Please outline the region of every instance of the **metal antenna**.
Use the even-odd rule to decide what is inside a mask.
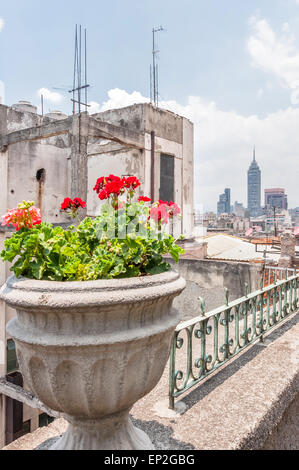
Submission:
[[[84,33],[85,39],[84,37],[85,41],[85,86],[87,83],[87,32],[86,27]],[[88,89],[86,86],[85,91],[85,110],[87,113],[87,109],[88,93]]]
[[[81,113],[81,105],[85,106],[85,110],[87,111],[87,107],[91,107],[88,104],[88,88],[91,86],[87,82],[87,31],[85,28],[84,35],[84,83],[82,86],[82,25],[79,26],[79,35],[78,32],[78,25],[76,25],[75,32],[75,50],[74,59],[73,82],[73,89],[68,92],[73,94],[73,98],[71,100],[73,103],[73,114],[77,113],[76,112],[76,103],[78,106],[78,112]],[[85,89],[85,102],[82,102],[81,97],[81,91],[83,92]]]
[[[159,100],[159,89],[158,72],[158,64],[156,64],[156,105],[158,108]]]
[[[156,63],[157,55],[159,51],[157,49],[156,51],[155,40],[155,35],[156,33],[161,31],[165,31],[165,29],[161,26],[159,27],[153,28],[152,32],[153,40],[152,52],[153,58],[153,63],[151,69],[151,102],[156,106],[158,106],[158,67]]]
[[[42,93],[41,95],[41,103],[42,117],[44,117],[44,98]]]
[[[152,80],[152,65],[150,65],[150,100],[151,104],[153,100],[152,91],[152,85],[153,87]]]

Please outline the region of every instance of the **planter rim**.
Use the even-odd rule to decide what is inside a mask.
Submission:
[[[125,278],[115,279],[103,279],[84,281],[56,281],[40,280],[28,278],[22,276],[18,278],[14,275],[10,276],[0,290],[0,299],[2,299],[3,291],[4,286],[17,290],[21,290],[42,292],[46,291],[50,292],[65,291],[69,292],[74,291],[107,291],[107,290],[111,291],[125,289],[131,289],[152,287],[156,285],[166,284],[179,278],[181,274],[171,269],[170,270],[160,274],[145,276]]]
[[[69,281],[65,282],[53,281],[42,281],[24,278],[17,278],[13,276],[9,278],[0,290],[0,300],[2,300],[14,308],[29,309],[36,312],[39,311],[59,310],[63,309],[66,311],[85,311],[86,307],[98,310],[108,305],[112,308],[117,305],[124,304],[131,304],[158,299],[160,297],[177,296],[184,289],[186,284],[184,279],[176,272],[171,270],[161,274],[142,277],[89,281]]]

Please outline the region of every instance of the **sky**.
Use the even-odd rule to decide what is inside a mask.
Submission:
[[[197,204],[203,204],[204,210],[215,210],[219,195],[227,187],[231,187],[232,201],[247,203],[247,170],[252,159],[253,147],[256,146],[256,158],[262,172],[262,188],[284,187],[288,195],[290,209],[299,205],[299,0],[112,0],[108,1],[98,0],[70,0],[45,2],[40,0],[0,0],[0,94],[5,104],[10,105],[24,98],[39,106],[41,92],[45,100],[45,111],[59,109],[68,114],[73,110],[67,90],[72,86],[75,24],[82,24],[88,35],[88,80],[91,85],[89,96],[92,112],[149,101],[149,70],[152,48],[152,28],[162,25],[166,30],[157,34],[160,106],[187,117],[194,123],[195,151],[195,199]]]

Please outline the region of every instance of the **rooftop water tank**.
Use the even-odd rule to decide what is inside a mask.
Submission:
[[[52,120],[59,120],[66,119],[68,116],[62,113],[62,112],[58,110],[54,110],[44,115],[44,117],[48,118]]]
[[[18,111],[25,112],[27,112],[37,114],[37,107],[33,105],[28,101],[27,101],[22,100],[17,103],[12,105],[12,108]]]

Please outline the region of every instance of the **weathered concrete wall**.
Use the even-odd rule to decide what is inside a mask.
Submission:
[[[298,450],[299,448],[299,393],[295,398],[285,410],[280,421],[273,430],[265,442],[261,450]]]
[[[33,127],[41,124],[42,120],[41,116],[37,115],[37,114],[20,111],[4,105],[0,105],[0,134],[3,134],[16,131],[18,130],[25,129],[29,127]]]
[[[174,142],[182,144],[183,142],[183,134],[182,117],[172,112],[164,110],[160,108],[154,108],[151,104],[141,103],[136,105],[106,111],[92,115],[98,119],[109,122],[116,125],[133,129],[137,131],[149,133],[153,130],[157,137],[161,137]]]
[[[8,108],[7,117],[7,132],[12,132],[32,127],[42,124],[42,119],[39,115],[32,113],[25,112],[11,108]]]
[[[248,283],[249,292],[253,291],[258,289],[261,277],[261,265],[256,265],[248,263],[239,263],[200,259],[192,259],[181,258],[177,264],[171,258],[167,258],[174,270],[177,270],[187,280],[187,286],[181,295],[174,300],[174,307],[178,309],[182,314],[184,320],[190,319],[201,314],[199,297],[205,300],[205,311],[207,312],[225,304],[225,288],[229,288],[229,300],[231,301],[244,296],[245,290],[245,283]]]
[[[296,251],[295,252],[296,242],[296,238],[294,234],[290,231],[287,231],[281,235],[281,255],[279,259],[279,266],[284,267],[282,268],[292,267],[294,263],[295,259]]]
[[[112,144],[108,141],[98,141],[91,138],[88,145],[88,170],[89,178],[92,178],[92,185],[89,184],[88,195],[88,213],[93,215],[98,204],[97,196],[93,194],[91,188],[98,177],[110,172],[119,175],[129,175],[133,174],[140,178],[143,184],[143,194],[152,196],[154,200],[160,199],[160,157],[162,152],[175,158],[174,200],[182,209],[182,217],[180,221],[176,220],[174,226],[174,235],[179,236],[182,232],[186,237],[190,237],[193,231],[193,194],[194,184],[193,165],[194,143],[193,135],[194,131],[192,122],[171,112],[157,108],[145,103],[107,111],[93,115],[97,120],[124,127],[128,130],[142,133],[144,137],[144,149],[139,159],[134,158],[137,153],[129,149],[124,149],[116,144]],[[151,195],[151,170],[152,160],[151,153],[152,149],[151,134],[152,130],[155,134],[154,143],[154,195]]]
[[[262,268],[260,264],[255,264],[213,260],[180,259],[179,263],[177,264],[171,261],[174,269],[179,271],[185,279],[195,282],[200,286],[206,289],[221,288],[228,288],[233,297],[242,297],[244,294],[244,284],[247,283],[250,292],[258,289],[261,277]]]
[[[68,162],[69,150],[64,142],[63,138],[59,137],[58,146],[57,143],[58,137],[55,143],[45,141],[37,142],[22,142],[10,145],[8,149],[7,190],[7,209],[14,207],[23,199],[35,201],[36,206],[41,208],[43,219],[48,221],[60,223],[67,220],[65,214],[60,211],[60,205],[64,198],[69,195],[70,191],[68,179]],[[37,179],[37,172],[42,169],[45,169],[45,176],[43,181]]]
[[[183,118],[183,170],[182,174],[183,200],[182,208],[183,228],[183,233],[185,237],[192,235],[194,228],[194,141],[193,137],[194,133],[194,126],[188,119]]]
[[[123,148],[111,152],[94,154],[95,150],[93,147],[93,155],[88,157],[88,184],[87,211],[88,215],[97,215],[100,207],[101,203],[95,191],[93,191],[97,178],[104,175],[115,174],[120,177],[124,176],[133,175],[139,178],[142,183],[145,179],[145,155],[143,151]],[[103,148],[98,150],[103,152]],[[138,193],[140,189],[139,187],[137,193]]]
[[[160,181],[161,176],[160,165],[160,158],[162,153],[169,155],[174,157],[174,202],[179,205],[179,207],[183,209],[183,197],[182,193],[183,183],[182,179],[183,173],[183,161],[184,157],[183,152],[183,147],[181,143],[174,142],[161,137],[155,136],[155,161],[154,166],[155,172],[154,191],[154,201],[160,199]],[[176,237],[180,236],[184,231],[183,218],[179,219],[175,219],[174,222],[173,232]],[[151,135],[147,134],[149,142]]]
[[[93,117],[100,120],[114,124],[118,126],[129,128],[137,131],[144,132],[145,130],[145,120],[146,122],[145,113],[146,107],[142,104],[136,104],[136,105],[125,107],[124,108],[108,110],[100,113],[94,114]]]
[[[169,111],[166,111],[162,109],[148,105],[146,106],[145,125],[145,131],[150,132],[155,130],[155,135],[180,144],[183,144],[183,118]]]

